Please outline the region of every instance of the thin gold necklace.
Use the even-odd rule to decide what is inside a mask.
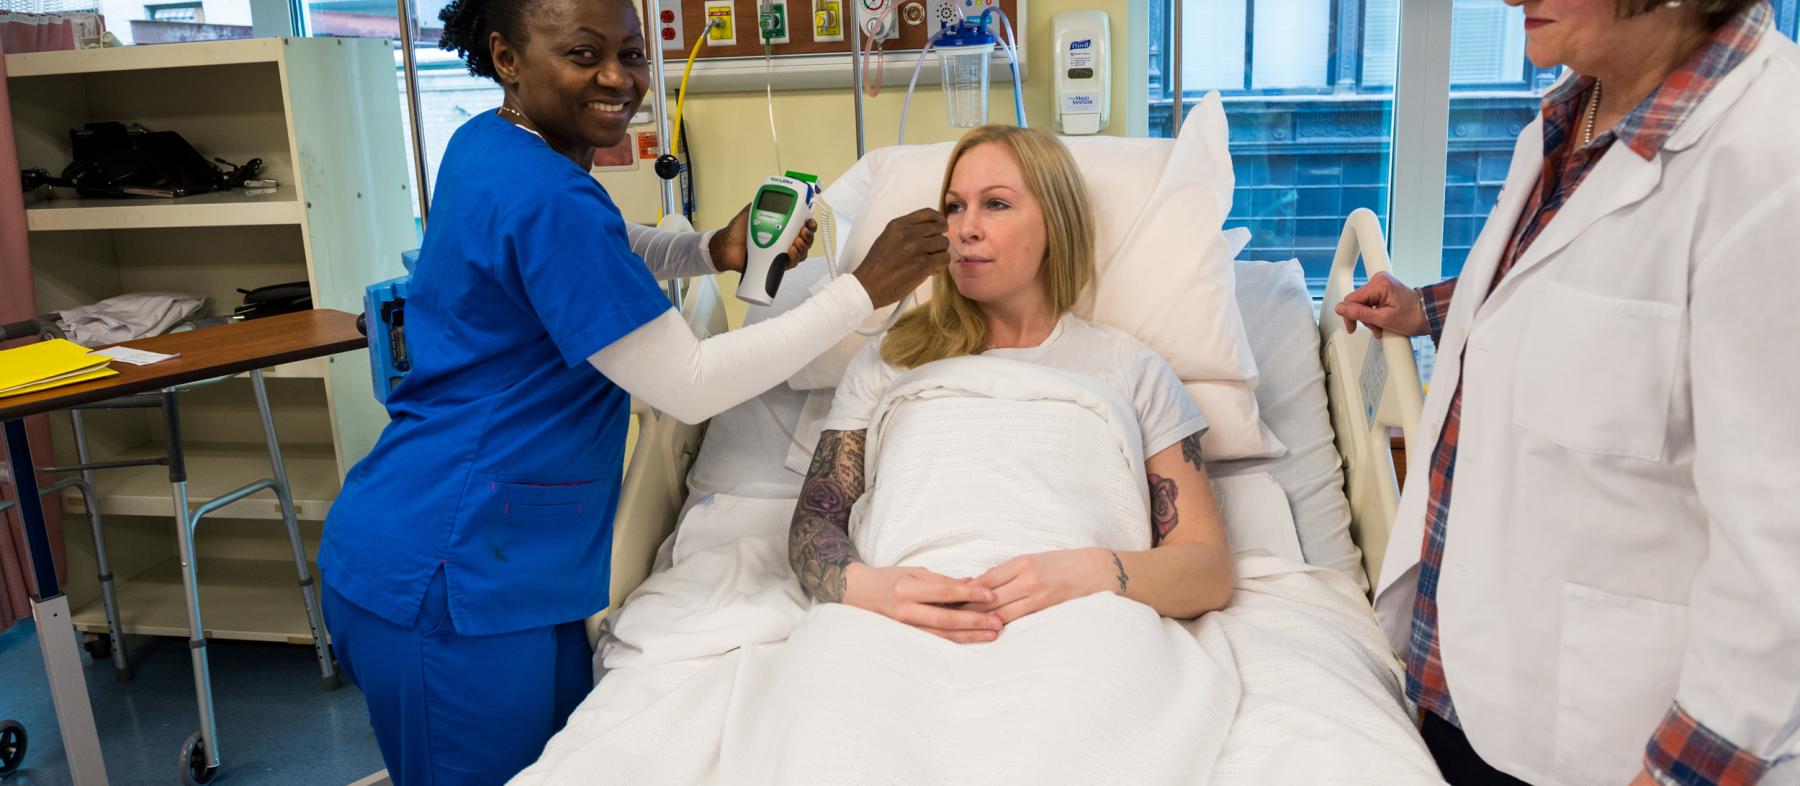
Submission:
[[[1592,93],[1587,108],[1582,144],[1584,148],[1593,141],[1596,121],[1602,89],[1601,81],[1595,80]]]
[[[499,107],[499,111],[504,114],[509,114],[521,121],[529,122],[528,118],[520,111],[508,105],[503,104]]]

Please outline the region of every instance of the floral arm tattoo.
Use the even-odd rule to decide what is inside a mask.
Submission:
[[[1201,454],[1201,435],[1197,433],[1185,438],[1180,442],[1183,458],[1197,470],[1204,471],[1204,466]]]
[[[1179,524],[1179,515],[1175,504],[1178,494],[1177,485],[1174,480],[1150,472],[1148,478],[1150,486],[1151,506],[1151,522],[1153,527],[1154,539],[1153,543],[1159,543],[1171,534]]]
[[[790,530],[790,564],[803,589],[813,598],[822,602],[839,602],[844,597],[847,566],[861,561],[847,531],[851,507],[865,491],[864,462],[865,431],[826,431],[822,433],[798,502]]]
[[[1151,495],[1151,520],[1153,527],[1154,543],[1159,543],[1168,537],[1179,525],[1179,514],[1175,504],[1179,491],[1175,480],[1150,473],[1148,477]],[[1205,472],[1200,450],[1200,434],[1196,433],[1185,438],[1180,443],[1183,459],[1197,470]]]

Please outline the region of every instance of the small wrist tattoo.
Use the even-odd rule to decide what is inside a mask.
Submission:
[[[1118,583],[1120,593],[1125,593],[1128,587],[1129,577],[1124,566],[1121,557],[1115,552],[1110,552],[1117,571],[1116,579]]]

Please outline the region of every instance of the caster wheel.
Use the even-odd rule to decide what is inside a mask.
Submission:
[[[12,774],[22,765],[28,746],[28,739],[24,726],[16,721],[0,721],[0,778]]]
[[[97,634],[94,638],[85,642],[85,649],[95,662],[100,662],[111,659],[111,637],[107,634]]]
[[[209,767],[204,743],[199,732],[194,732],[183,744],[180,755],[180,782],[186,786],[200,786],[211,782],[218,772],[219,767]]]

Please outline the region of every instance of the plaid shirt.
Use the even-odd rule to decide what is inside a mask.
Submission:
[[[1717,30],[1710,39],[1616,126],[1581,147],[1578,136],[1594,80],[1587,77],[1570,78],[1544,97],[1542,113],[1545,159],[1539,182],[1528,197],[1508,247],[1501,258],[1488,293],[1504,278],[1616,141],[1649,161],[1718,81],[1749,55],[1770,25],[1772,16],[1766,3],[1758,3]],[[1422,708],[1460,726],[1444,675],[1438,630],[1437,590],[1449,516],[1460,427],[1463,382],[1459,379],[1429,464],[1426,524],[1410,641],[1406,657],[1407,694]],[[1663,783],[1696,786],[1755,783],[1771,764],[1736,746],[1701,724],[1677,705],[1672,707],[1647,744],[1645,763],[1650,773]],[[1457,279],[1452,279],[1419,289],[1434,342],[1440,339]]]

